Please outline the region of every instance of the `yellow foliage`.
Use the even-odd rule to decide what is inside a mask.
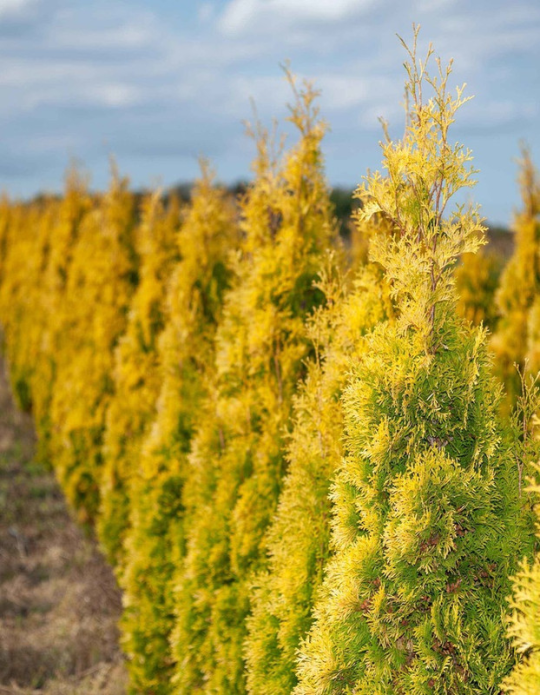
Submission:
[[[492,376],[484,326],[498,326],[491,343],[511,400],[521,391],[512,364],[540,368],[540,183],[526,151],[520,173],[524,209],[515,218],[516,250],[493,302],[500,267],[493,257],[476,254],[485,238],[477,207],[449,204],[457,190],[474,185],[471,152],[449,140],[449,129],[466,98],[448,91],[450,67],[431,75],[415,47],[408,51],[408,106],[404,138],[382,142],[384,173],[370,173],[356,192],[362,203],[355,215],[351,254],[353,270],[345,274],[320,146],[326,129],[316,106],[317,91],[288,75],[295,99],[289,115],[299,140],[289,149],[257,127],[254,180],[238,204],[219,186],[206,162],[186,207],[163,199],[158,191],[138,200],[115,172],[108,192],[91,195],[85,177],[72,168],[63,195],[22,203],[0,198],[0,314],[13,389],[21,407],[33,412],[40,439],[40,457],[50,461],[80,521],[92,523],[115,568],[125,601],[121,636],[134,693],[157,695],[258,695],[388,693],[403,695],[495,693],[511,667],[512,649],[500,619],[518,557],[531,547],[528,506],[522,498],[522,479],[538,444],[516,412],[506,432],[497,418],[500,390]],[[511,633],[522,659],[504,687],[518,695],[540,691],[539,559],[523,563],[515,584]],[[535,410],[528,395],[522,412]]]
[[[142,204],[140,225],[137,232],[137,244],[140,260],[139,284],[130,305],[127,327],[115,350],[114,363],[114,394],[107,411],[103,448],[103,471],[100,482],[101,504],[98,521],[98,534],[113,563],[120,562],[125,550],[125,535],[128,525],[129,503],[128,486],[139,461],[142,442],[153,417],[162,379],[159,368],[158,339],[164,327],[166,314],[165,299],[170,275],[179,258],[178,232],[180,225],[180,213],[175,200],[166,209],[161,201],[161,195],[158,191],[146,197]]]
[[[32,203],[28,205],[16,204],[9,215],[4,201],[2,211],[5,225],[9,225],[8,229],[4,228],[4,235],[9,234],[9,243],[3,266],[4,274],[0,299],[9,367],[13,391],[20,407],[29,412],[32,408],[31,381],[38,363],[43,322],[41,278],[47,263],[53,218],[56,205],[53,201],[49,206],[46,201]]]
[[[499,256],[492,253],[482,251],[475,254],[471,253],[465,254],[456,270],[455,279],[458,298],[457,309],[458,314],[478,327],[481,323],[492,331],[496,328],[497,316],[497,308],[495,302],[495,293],[499,285],[499,281],[504,261]]]
[[[133,685],[145,692],[161,693],[169,690],[171,660],[168,639],[171,628],[172,606],[171,580],[177,546],[182,544],[182,486],[185,478],[191,437],[200,417],[200,403],[206,392],[214,357],[214,334],[221,317],[222,298],[231,278],[230,257],[240,241],[235,207],[224,190],[214,186],[212,170],[203,162],[202,178],[195,184],[190,205],[184,212],[182,226],[177,241],[182,260],[175,264],[165,299],[165,327],[158,340],[156,359],[160,367],[145,365],[146,375],[152,369],[152,399],[158,399],[152,422],[146,422],[149,411],[145,413],[145,427],[124,463],[123,477],[129,503],[129,519],[119,579],[124,590],[123,647],[130,657],[129,668]],[[110,524],[118,523],[118,509],[111,509]]]
[[[529,359],[527,367],[533,375],[540,369],[539,347],[538,297],[540,293],[540,179],[534,167],[528,150],[524,149],[520,165],[519,178],[522,200],[522,209],[515,214],[513,226],[515,231],[515,250],[502,275],[499,289],[496,295],[496,301],[500,316],[496,332],[491,341],[491,348],[494,353],[496,373],[502,380],[505,386],[507,395],[505,407],[509,409],[520,394],[521,381],[515,365],[522,370]]]
[[[448,130],[464,100],[460,88],[454,96],[446,89],[450,71],[439,64],[435,77],[428,72],[428,61],[417,58],[417,32],[406,66],[410,99],[404,138],[382,143],[384,173],[368,173],[361,191],[365,203],[358,216],[368,222],[375,213],[391,224],[392,234],[376,234],[370,242],[370,258],[381,265],[395,305],[396,319],[378,323],[366,336],[361,354],[351,361],[349,379],[343,395],[344,449],[330,493],[333,505],[332,542],[334,553],[315,603],[311,628],[298,650],[296,695],[366,694],[419,695],[432,692],[459,695],[495,692],[513,658],[500,621],[509,574],[527,543],[527,531],[518,495],[518,473],[515,461],[501,441],[502,431],[496,416],[499,389],[490,375],[485,332],[456,317],[453,269],[461,253],[476,251],[481,244],[483,228],[476,209],[448,203],[458,189],[472,185],[471,154],[458,144],[450,146]]]
[[[114,392],[113,370],[115,345],[126,327],[126,317],[136,281],[135,228],[134,199],[127,187],[127,182],[114,175],[110,189],[83,219],[72,254],[64,300],[59,319],[62,339],[57,352],[58,367],[51,405],[51,416],[54,426],[51,449],[57,474],[69,501],[78,511],[80,520],[93,521],[98,511],[102,456],[101,448],[107,410]]]
[[[353,283],[337,274],[333,267],[323,273],[320,286],[326,298],[326,306],[319,308],[308,323],[308,334],[314,345],[315,357],[308,363],[307,376],[294,400],[291,435],[285,450],[288,467],[276,514],[263,542],[270,559],[267,568],[256,577],[251,599],[253,612],[248,619],[248,635],[244,647],[247,666],[247,690],[254,695],[288,695],[296,683],[295,669],[297,651],[311,624],[311,614],[331,551],[329,544],[331,511],[330,486],[342,457],[343,417],[341,395],[349,374],[350,364],[360,358],[365,346],[365,333],[393,313],[380,269],[369,265],[355,270]]]
[[[47,264],[42,274],[39,290],[40,302],[40,311],[34,320],[38,325],[41,338],[39,355],[34,365],[34,370],[31,382],[33,413],[39,437],[38,442],[40,459],[50,464],[50,445],[52,434],[51,403],[59,361],[62,353],[61,347],[65,342],[62,320],[64,308],[68,274],[74,245],[78,235],[81,223],[92,207],[92,201],[87,189],[87,179],[73,167],[68,170],[63,197],[57,202],[51,201],[53,208],[53,218]]]
[[[512,672],[503,683],[503,690],[514,695],[537,695],[540,691],[540,553],[533,560],[525,559],[522,564],[518,573],[514,579],[513,593],[510,603],[511,613],[508,625],[508,631],[517,653],[517,663]],[[538,496],[540,488],[537,484],[531,484],[527,491],[532,494],[536,506],[537,522],[537,537],[539,529],[538,525],[540,521],[538,503]],[[535,472],[537,478],[540,468],[537,463]]]
[[[176,605],[177,620],[173,640],[175,660],[175,692],[242,693],[245,689],[243,644],[246,634],[245,620],[248,613],[251,575],[266,565],[263,538],[276,506],[286,465],[284,453],[293,396],[305,372],[304,362],[311,349],[304,322],[313,310],[324,301],[324,295],[316,285],[326,252],[337,232],[325,179],[320,145],[325,129],[314,104],[317,93],[308,85],[299,91],[291,78],[296,99],[290,116],[300,135],[296,145],[276,159],[272,154],[271,143],[260,130],[254,180],[242,205],[242,228],[246,236],[236,260],[236,281],[225,301],[223,318],[216,335],[216,375],[192,444],[190,475],[185,483],[183,497],[186,513],[187,544],[185,560],[178,563]]]

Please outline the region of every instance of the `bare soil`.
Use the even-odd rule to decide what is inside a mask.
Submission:
[[[35,441],[31,418],[17,410],[13,403],[6,377],[4,363],[0,361],[0,695],[123,695],[126,690],[125,668],[118,646],[117,623],[121,608],[121,598],[111,570],[97,548],[95,541],[81,530],[70,516],[59,487],[52,473],[32,462]]]

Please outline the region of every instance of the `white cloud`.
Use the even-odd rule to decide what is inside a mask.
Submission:
[[[110,81],[92,85],[88,88],[83,87],[75,92],[72,96],[72,103],[75,102],[79,104],[100,105],[114,109],[117,108],[133,106],[140,102],[141,92],[136,86],[119,82]]]
[[[37,0],[0,0],[0,19],[24,15],[28,10],[32,10],[37,4]]]
[[[141,177],[160,172],[171,180],[191,176],[199,152],[215,157],[226,178],[246,175],[252,147],[243,144],[241,120],[251,118],[249,99],[253,96],[263,123],[268,124],[273,116],[284,117],[291,94],[278,65],[290,57],[293,71],[312,79],[321,92],[321,111],[331,124],[329,143],[340,181],[351,178],[345,168],[353,150],[361,155],[381,137],[377,116],[386,117],[398,138],[403,127],[403,51],[395,37],[396,31],[410,41],[412,19],[421,23],[420,52],[433,40],[437,54],[456,57],[453,83],[469,82],[467,93],[479,95],[460,115],[457,126],[469,134],[508,133],[516,139],[531,132],[540,108],[534,73],[540,50],[540,8],[535,0],[516,0],[510,7],[505,0],[411,0],[275,0],[198,0],[192,3],[178,3],[178,9],[166,16],[165,3],[130,3],[126,0],[73,3],[68,0],[0,0],[0,121],[5,138],[0,145],[0,170],[8,182],[11,175],[24,178],[30,170],[36,189],[41,171],[59,181],[71,147],[94,171],[110,150],[127,159],[126,167]],[[26,154],[22,165],[17,159],[21,150]]]
[[[231,0],[220,17],[219,26],[225,35],[234,35],[248,33],[255,30],[266,31],[272,29],[277,25],[290,25],[314,22],[340,22],[350,17],[363,14],[369,10],[377,4],[376,0]]]
[[[397,78],[392,79],[383,75],[362,75],[349,70],[348,74],[333,74],[322,73],[317,80],[317,87],[321,90],[325,108],[331,111],[346,111],[352,108],[367,107],[376,104],[383,108],[400,89],[401,81]]]
[[[83,27],[69,26],[69,32],[54,32],[55,48],[77,51],[89,49],[97,50],[108,48],[120,49],[125,48],[145,48],[153,37],[153,33],[145,26],[138,23],[123,22],[119,27]]]
[[[450,8],[452,6],[456,4],[456,0],[416,0],[416,7],[419,12],[439,12],[444,9]]]

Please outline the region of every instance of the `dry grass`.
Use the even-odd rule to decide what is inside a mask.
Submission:
[[[118,646],[117,622],[121,607],[120,596],[111,571],[97,550],[94,542],[77,527],[67,511],[62,495],[52,474],[32,464],[34,437],[30,418],[16,411],[11,399],[2,364],[0,367],[0,694],[85,695],[122,695],[126,688],[125,672]]]

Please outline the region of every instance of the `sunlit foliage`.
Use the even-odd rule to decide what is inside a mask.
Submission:
[[[170,274],[179,257],[178,233],[180,224],[178,205],[175,200],[166,209],[161,201],[161,195],[159,191],[147,196],[142,205],[141,218],[136,240],[140,262],[139,284],[130,305],[127,327],[115,350],[114,379],[114,394],[107,409],[103,449],[103,471],[100,478],[101,505],[98,522],[98,532],[111,560],[121,564],[125,548],[125,535],[128,524],[129,508],[128,486],[134,471],[138,474],[138,460],[143,438],[155,413],[156,402],[161,383],[161,373],[158,367],[158,340],[165,324],[165,297]]]
[[[517,469],[502,444],[496,412],[500,392],[490,373],[485,332],[456,317],[452,269],[461,253],[476,251],[481,243],[482,227],[476,209],[459,206],[448,210],[449,201],[460,188],[473,185],[469,151],[449,143],[448,130],[464,100],[461,88],[454,97],[447,88],[450,71],[439,64],[437,74],[431,78],[424,62],[416,56],[416,39],[407,64],[409,108],[404,139],[382,143],[385,177],[377,172],[368,175],[362,188],[364,220],[377,213],[392,223],[394,234],[374,237],[369,254],[383,269],[398,311],[396,321],[380,323],[366,338],[366,349],[351,366],[352,378],[344,393],[345,454],[332,491],[334,506],[332,543],[335,550],[315,611],[315,622],[301,650],[297,695],[363,692],[402,694],[494,692],[513,661],[500,616],[509,587],[508,573],[516,564],[519,517]]]
[[[268,568],[255,578],[252,600],[252,614],[248,622],[249,634],[245,646],[247,665],[248,690],[255,695],[290,693],[296,682],[295,670],[297,649],[311,624],[311,613],[329,556],[331,502],[328,495],[331,482],[341,462],[343,419],[342,406],[340,397],[349,372],[350,361],[358,359],[365,347],[365,333],[393,312],[381,272],[373,266],[355,270],[352,285],[338,274],[325,273],[320,286],[326,297],[326,305],[316,311],[308,326],[308,334],[315,348],[315,356],[309,363],[307,377],[294,400],[292,432],[286,448],[288,471],[280,498],[278,510],[264,542],[270,557]]]
[[[242,227],[245,237],[236,262],[236,281],[225,302],[223,318],[216,335],[216,375],[193,445],[190,461],[192,473],[183,492],[190,521],[187,534],[187,558],[179,564],[174,643],[176,662],[175,682],[178,692],[241,693],[245,690],[243,647],[249,610],[251,576],[267,564],[262,540],[276,506],[286,465],[284,454],[293,395],[306,370],[304,362],[311,349],[304,321],[325,300],[321,289],[315,286],[327,248],[336,235],[336,226],[323,173],[320,145],[325,129],[315,106],[316,93],[309,84],[299,90],[291,77],[296,100],[289,116],[299,133],[298,144],[275,159],[266,134],[259,132],[255,179],[242,204]]]
[[[115,346],[126,327],[129,305],[137,280],[137,257],[135,251],[135,210],[134,197],[128,189],[127,182],[114,173],[110,189],[83,219],[72,252],[64,301],[61,308],[60,329],[64,339],[58,347],[58,366],[50,411],[54,429],[51,451],[56,472],[68,499],[84,521],[94,521],[99,507],[99,487],[102,465],[102,446],[106,413],[114,393],[113,367]]]
[[[517,652],[519,661],[508,678],[504,682],[504,690],[515,695],[535,695],[540,692],[540,555],[536,555],[534,561],[525,560],[514,580],[513,593],[511,604],[512,612],[509,628],[509,632]],[[537,499],[540,489],[536,484],[531,490]]]
[[[498,288],[503,265],[503,260],[498,254],[482,251],[475,253],[469,253],[465,254],[456,270],[455,276],[458,299],[457,308],[458,315],[470,321],[477,326],[481,324],[493,332],[496,327],[498,316],[495,295]]]
[[[206,391],[214,359],[214,334],[221,317],[223,296],[231,280],[231,254],[238,245],[239,233],[234,206],[224,190],[213,185],[213,174],[204,163],[202,176],[194,188],[190,205],[184,211],[181,230],[176,240],[182,260],[175,265],[168,289],[162,318],[166,324],[157,344],[159,371],[147,364],[144,373],[152,376],[152,393],[147,396],[157,407],[152,423],[125,459],[123,476],[128,498],[128,528],[119,580],[124,591],[123,646],[130,658],[129,667],[133,685],[142,692],[165,693],[170,691],[171,659],[168,640],[172,625],[172,594],[171,579],[178,546],[182,546],[182,490],[191,438],[200,417],[200,403]],[[118,511],[112,510],[108,516],[111,524],[118,523]]]
[[[420,61],[415,30],[413,49],[408,49],[405,134],[393,141],[384,127],[383,172],[368,173],[355,195],[358,206],[346,234],[348,253],[341,247],[321,150],[326,127],[319,117],[316,90],[287,74],[295,98],[289,114],[297,139],[291,147],[258,125],[253,132],[257,148],[253,180],[237,200],[220,185],[206,162],[188,201],[181,206],[158,191],[139,196],[114,171],[109,191],[92,194],[85,176],[70,168],[62,196],[44,196],[27,203],[0,199],[0,319],[13,390],[20,407],[33,413],[40,440],[39,457],[51,463],[73,509],[97,536],[115,568],[125,604],[120,630],[133,695],[346,695],[375,693],[389,695],[535,693],[540,690],[539,571],[530,480],[540,455],[536,425],[540,358],[540,183],[526,150],[520,168],[523,206],[515,218],[516,250],[498,285],[500,260],[478,253],[486,234],[476,206],[455,204],[454,194],[475,184],[470,152],[451,140],[450,129],[466,97],[449,91],[450,67],[428,71],[433,49]]]

